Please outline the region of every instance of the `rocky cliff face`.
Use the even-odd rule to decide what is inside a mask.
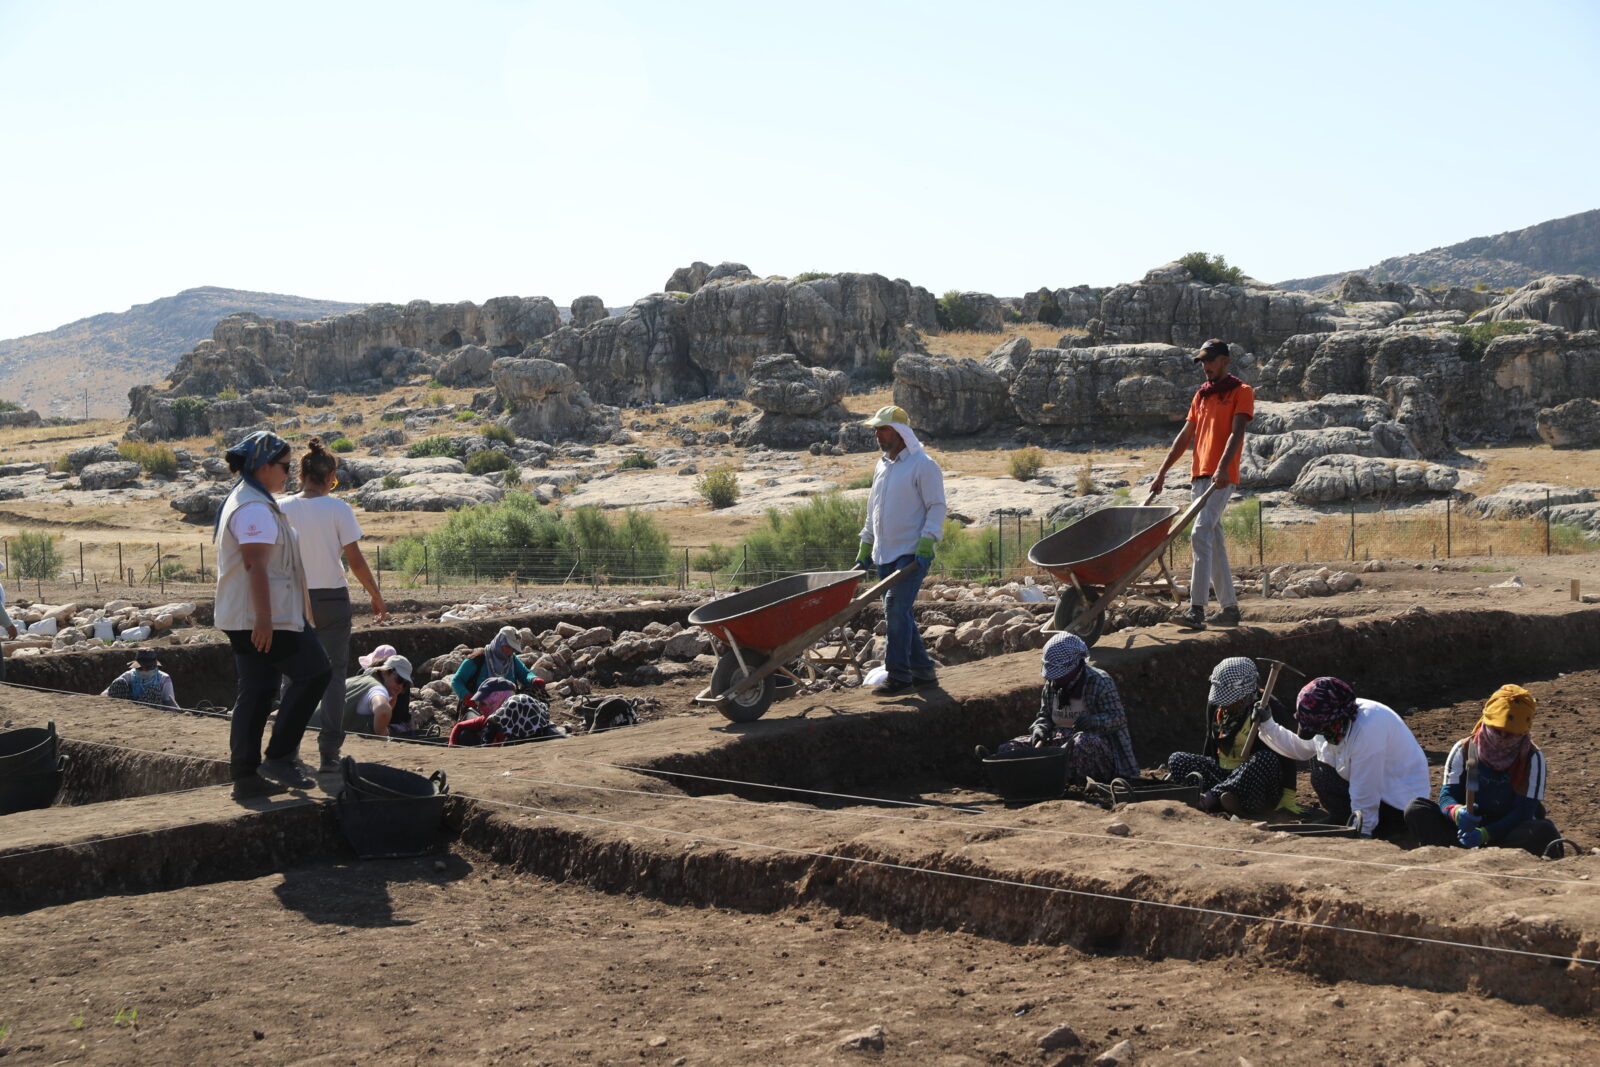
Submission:
[[[1569,331],[1600,330],[1600,286],[1590,279],[1579,275],[1554,275],[1535,280],[1473,318],[1488,321],[1533,320],[1556,326]]]
[[[1376,281],[1398,281],[1419,285],[1472,286],[1483,285],[1490,289],[1519,286],[1546,274],[1578,274],[1600,278],[1600,210],[1593,210],[1517,230],[1469,240],[1419,253],[1390,258],[1358,272]],[[1286,280],[1277,284],[1280,289],[1319,291],[1336,284],[1343,273]]]

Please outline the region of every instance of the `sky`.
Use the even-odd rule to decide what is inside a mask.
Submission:
[[[1600,207],[1600,4],[1579,0],[1300,3],[1026,2],[585,3],[495,2],[0,0],[0,338],[29,334],[203,284],[357,302],[596,294],[615,307],[660,289],[675,266],[736,259],[761,274],[870,270],[928,287],[999,293],[1126,281],[1191,250],[1219,254],[1263,281],[1326,273]]]

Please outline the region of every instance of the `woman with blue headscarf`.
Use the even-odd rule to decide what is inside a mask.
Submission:
[[[230,470],[240,476],[220,510],[216,527],[218,573],[214,624],[227,635],[235,657],[238,689],[231,722],[230,763],[236,800],[269,794],[279,787],[308,788],[316,783],[296,765],[297,751],[309,720],[327,686],[332,669],[325,651],[307,623],[310,613],[307,587],[295,532],[273,497],[288,483],[290,446],[270,431],[253,432],[224,453]],[[263,759],[261,744],[272,702],[284,677],[288,679]]]

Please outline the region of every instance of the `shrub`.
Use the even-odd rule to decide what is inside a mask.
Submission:
[[[503,425],[491,423],[483,427],[480,432],[482,437],[489,441],[493,441],[511,445],[515,444],[516,436],[510,428]]]
[[[873,472],[867,473],[848,480],[842,488],[849,489],[870,489],[873,479]]]
[[[205,412],[210,405],[209,401],[199,397],[183,396],[175,399],[172,404],[172,410],[178,434],[185,437],[192,436],[201,433],[205,430]]]
[[[616,577],[662,577],[672,570],[668,537],[648,514],[631,509],[624,511],[620,522],[614,524],[605,511],[593,506],[584,506],[572,511],[567,522],[582,568]]]
[[[690,566],[692,570],[710,572],[718,572],[724,570],[732,561],[735,555],[734,549],[717,543],[713,543],[691,557]]]
[[[57,539],[46,533],[23,531],[10,540],[11,571],[17,578],[53,579],[63,567],[64,558],[57,545]]]
[[[450,437],[441,435],[434,435],[413,443],[408,448],[406,454],[409,458],[440,457],[452,457],[456,455],[456,449]]]
[[[355,443],[345,436],[342,435],[330,441],[328,446],[331,451],[338,453],[347,453],[353,451],[356,447]]]
[[[405,416],[404,411],[394,410],[384,412],[380,416],[380,422],[402,422]]]
[[[383,476],[381,485],[384,490],[389,490],[401,488],[403,484],[402,476],[396,473],[388,473]]]
[[[1027,447],[1012,453],[1009,460],[1009,469],[1013,478],[1019,481],[1028,481],[1037,476],[1044,466],[1045,456],[1041,450],[1035,447]]]
[[[842,569],[851,566],[858,550],[859,533],[866,516],[866,499],[847,498],[835,492],[821,494],[792,510],[767,509],[763,526],[742,541],[742,552],[753,571],[785,573],[822,569]]]
[[[1091,453],[1085,460],[1083,465],[1078,472],[1075,478],[1075,490],[1080,497],[1091,495],[1095,487],[1093,468],[1093,454]]]
[[[947,331],[963,331],[975,329],[979,321],[979,309],[967,302],[959,291],[951,290],[943,294],[936,302],[936,315],[940,328]]]
[[[481,450],[470,456],[465,464],[467,473],[475,475],[483,475],[491,472],[504,470],[512,466],[512,459],[504,453],[494,450]]]
[[[23,410],[20,405],[12,401],[0,399],[0,412],[14,412]]]
[[[880,347],[865,361],[854,369],[854,375],[858,381],[867,384],[884,384],[893,380],[893,369],[896,357],[890,348]]]
[[[1222,523],[1225,537],[1238,542],[1255,545],[1262,520],[1261,500],[1257,497],[1250,497],[1235,503],[1224,512]]]
[[[697,479],[696,489],[713,509],[719,509],[731,506],[739,499],[740,491],[734,471],[728,467],[719,467],[708,471]]]
[[[426,399],[429,405],[433,407],[437,407],[445,405],[447,401],[444,392],[438,388],[433,388],[427,395]]]
[[[142,468],[151,474],[171,478],[176,476],[178,469],[177,459],[172,449],[163,445],[138,442],[124,442],[118,445],[117,451],[123,459],[139,463]]]
[[[625,470],[636,469],[645,470],[658,468],[658,461],[642,451],[635,451],[618,463],[616,470]]]
[[[1203,252],[1192,252],[1180,257],[1178,262],[1185,267],[1194,279],[1206,284],[1216,284],[1239,285],[1244,282],[1244,274],[1240,268],[1228,265],[1222,254],[1209,255]]]
[[[791,279],[795,282],[803,282],[834,277],[834,274],[827,272],[806,271]]]
[[[237,389],[231,387],[227,387],[218,392],[217,396],[217,400],[226,402],[235,401],[240,398],[240,394]]]
[[[1477,362],[1483,358],[1490,343],[1497,337],[1526,333],[1533,324],[1527,321],[1511,320],[1496,322],[1482,322],[1466,325],[1450,326],[1445,328],[1464,337],[1466,341],[1461,354],[1463,360]]]
[[[471,422],[476,421],[479,417],[478,413],[470,410],[456,412],[452,417],[456,422]]]
[[[518,488],[521,484],[521,468],[513,463],[505,468],[502,480],[502,485],[508,489],[513,489]]]

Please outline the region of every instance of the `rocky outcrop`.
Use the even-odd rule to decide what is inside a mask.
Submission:
[[[936,436],[958,436],[979,433],[998,423],[1011,421],[1011,404],[1006,380],[982,362],[942,355],[906,355],[894,363],[894,402],[910,415],[915,429]]]
[[[1590,503],[1596,500],[1595,491],[1591,488],[1566,486],[1534,482],[1520,482],[1509,484],[1473,500],[1466,506],[1469,512],[1483,518],[1504,519],[1526,518],[1550,507]]]
[[[607,317],[610,313],[601,298],[595,295],[583,295],[574,299],[571,305],[571,325],[575,328],[581,330]]]
[[[1536,416],[1536,428],[1540,439],[1555,449],[1588,448],[1600,446],[1600,403],[1588,397],[1580,397],[1552,408],[1541,409]]]
[[[1445,456],[1453,452],[1438,399],[1419,378],[1401,375],[1384,378],[1379,385],[1394,412],[1394,421],[1401,426],[1419,455],[1432,458]]]
[[[494,350],[482,345],[465,345],[450,353],[434,373],[434,378],[443,385],[461,387],[483,386],[489,383],[492,366],[497,356]]]
[[[564,327],[530,348],[526,354],[571,366],[577,380],[599,401],[614,404],[644,404],[706,395],[709,390],[705,375],[688,358],[688,302],[680,293],[659,293],[639,299],[622,315],[603,318],[586,329]]]
[[[68,470],[74,473],[78,473],[91,464],[113,462],[122,458],[116,446],[108,443],[83,446],[69,451],[65,457],[65,464]]]
[[[141,468],[138,463],[124,460],[92,462],[81,470],[79,477],[81,487],[86,490],[116,489],[136,485],[141,473]]]
[[[760,414],[736,427],[733,440],[743,446],[758,443],[777,448],[803,448],[814,442],[833,439],[840,422],[849,416],[840,403],[848,387],[848,378],[843,373],[804,365],[792,353],[759,358],[752,369],[746,399],[761,410]]]
[[[1009,387],[1011,403],[1023,423],[1058,428],[1079,439],[1105,438],[1132,430],[1167,429],[1182,421],[1199,378],[1186,349],[1160,344],[1098,346],[1078,349],[1038,348],[1030,350]],[[1250,359],[1240,356],[1236,365],[1243,373],[1250,368]]]
[[[405,475],[399,488],[386,489],[381,482],[370,482],[351,496],[367,511],[451,511],[480,504],[497,502],[504,496],[504,490],[483,478],[466,474],[440,474]]]
[[[1013,381],[1032,350],[1032,344],[1026,336],[1017,336],[996,347],[984,360],[984,365],[1000,376],[1009,385]]]
[[[1341,427],[1295,430],[1279,434],[1247,434],[1241,456],[1241,486],[1246,489],[1278,487],[1294,484],[1306,468],[1318,460],[1332,456],[1352,458],[1420,458],[1402,429],[1390,421],[1365,428]]]
[[[231,488],[230,484],[222,483],[211,483],[181,494],[170,500],[170,506],[188,519],[198,522],[209,522],[215,519]]]
[[[664,288],[664,292],[696,293],[706,282],[729,278],[740,280],[752,279],[754,275],[746,265],[726,260],[714,268],[701,261],[696,261],[689,266],[678,268],[669,278]]]
[[[1409,314],[1449,311],[1476,312],[1492,303],[1492,294],[1464,286],[1430,288],[1396,281],[1373,282],[1363,275],[1353,273],[1344,276],[1332,289],[1332,298],[1341,303],[1393,303]]]
[[[26,410],[16,410],[0,411],[0,427],[35,427],[43,425],[43,420],[38,411],[30,409]]]
[[[1293,431],[1345,427],[1368,430],[1381,423],[1393,421],[1393,412],[1389,404],[1379,398],[1363,395],[1343,395],[1333,394],[1311,401],[1283,402],[1258,401],[1254,418],[1249,425],[1251,435],[1285,434]]]
[[[1493,306],[1473,317],[1472,321],[1534,320],[1559,327],[1570,332],[1600,330],[1600,286],[1592,279],[1579,275],[1551,275],[1531,282]]]
[[[1294,480],[1291,492],[1296,499],[1309,504],[1325,504],[1376,497],[1404,497],[1427,493],[1447,493],[1454,489],[1459,477],[1455,469],[1437,464],[1339,454],[1322,456],[1308,463]]]
[[[1052,290],[1045,288],[1023,295],[1018,312],[1024,321],[1034,321],[1069,329],[1083,329],[1091,320],[1099,317],[1101,301],[1109,290],[1105,288],[1093,288],[1086,285]]]
[[[341,481],[355,489],[391,475],[401,477],[440,474],[465,474],[465,467],[461,460],[444,456],[422,457],[366,457],[346,456],[341,459],[338,473]]]
[[[947,328],[962,329],[977,332],[1000,332],[1004,327],[1006,316],[1006,308],[999,299],[992,294],[972,291],[965,291],[946,295],[945,302],[946,321],[940,324]]]
[[[615,408],[595,403],[576,380],[571,367],[545,359],[503,358],[493,364],[491,377],[506,411],[505,424],[519,436],[546,440],[606,440],[620,429],[620,415]]]

